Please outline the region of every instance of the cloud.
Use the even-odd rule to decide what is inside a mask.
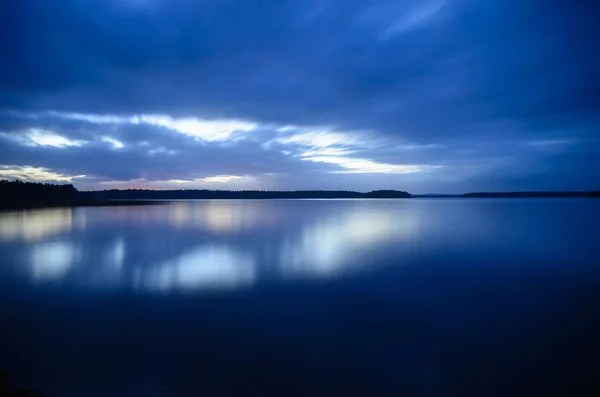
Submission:
[[[178,119],[163,115],[144,114],[138,115],[122,116],[106,114],[103,115],[97,114],[70,113],[53,111],[49,111],[47,115],[68,120],[72,120],[83,121],[96,124],[116,124],[149,125],[162,127],[206,141],[210,142],[215,141],[224,141],[232,139],[233,134],[251,132],[257,128],[257,124],[235,120],[203,120],[195,118],[184,118]]]
[[[101,123],[79,120],[65,119],[55,115],[42,114],[32,118],[30,114],[24,119],[22,114],[5,124],[14,126],[14,130],[6,129],[0,134],[0,164],[12,169],[23,167],[42,168],[67,177],[53,180],[67,180],[69,175],[89,175],[86,179],[77,181],[77,186],[97,187],[108,182],[114,182],[123,188],[130,181],[132,185],[138,185],[143,181],[162,187],[184,183],[192,187],[231,183],[251,189],[250,181],[257,181],[262,175],[275,172],[293,174],[304,168],[301,161],[276,151],[265,150],[262,140],[250,139],[240,140],[233,136],[229,141],[207,141],[160,126],[124,122],[111,116],[106,116]],[[46,131],[44,145],[40,145],[32,140],[28,131],[22,129],[21,122],[27,123],[32,122],[41,130]],[[263,135],[270,139],[274,131],[270,133],[264,129],[256,131],[257,136]],[[61,131],[60,139],[50,128]],[[68,142],[77,142],[77,145],[66,146]]]
[[[243,178],[241,176],[225,175],[220,175],[216,176],[208,177],[200,179],[201,182],[212,183],[226,183],[234,180]]]
[[[110,144],[116,149],[122,149],[124,146],[125,145],[121,142],[113,138],[107,136],[103,136],[101,139],[102,141]]]
[[[334,164],[341,166],[345,170],[337,171],[332,171],[332,173],[396,173],[400,174],[409,173],[414,173],[423,171],[426,167],[415,165],[399,165],[380,163],[365,159],[356,159],[332,156],[317,156],[313,157],[306,157],[305,160],[319,162]]]
[[[429,168],[440,168],[427,165],[403,164],[393,164],[379,163],[369,159],[353,157],[357,155],[373,153],[394,141],[387,139],[383,139],[377,135],[356,132],[350,133],[318,130],[316,131],[302,131],[288,135],[281,136],[267,143],[268,148],[274,143],[285,145],[294,145],[296,150],[296,156],[305,161],[330,164],[334,164],[342,168],[330,171],[330,173],[353,173],[357,174],[366,173],[400,174],[420,172]],[[287,127],[283,128],[283,133],[294,131],[293,127]],[[293,154],[287,150],[282,150],[286,154]],[[414,145],[407,145],[407,147],[418,148]]]
[[[431,190],[453,186],[477,190],[481,187],[502,188],[526,179],[532,188],[570,186],[598,188],[592,171],[597,170],[600,94],[600,59],[595,43],[600,31],[594,17],[600,13],[598,2],[565,2],[541,0],[478,2],[468,0],[440,1],[294,0],[268,3],[236,2],[235,7],[216,0],[128,1],[90,2],[25,0],[0,2],[0,46],[4,62],[0,82],[0,161],[5,165],[45,168],[62,175],[87,175],[98,180],[193,180],[223,175],[245,175],[291,188],[322,183],[321,187],[388,185]],[[573,141],[570,145],[539,145],[534,142]]]
[[[27,135],[29,139],[38,145],[43,146],[62,147],[77,146],[81,146],[82,142],[77,140],[73,141],[49,131],[41,130],[33,128],[29,131]]]
[[[153,125],[162,126],[184,134],[200,138],[206,141],[222,141],[231,139],[234,132],[248,132],[257,128],[256,124],[231,120],[203,121],[192,118],[181,119],[179,120],[173,119],[167,116],[143,116],[133,118],[133,124],[146,123]]]
[[[435,19],[436,15],[441,12],[444,6],[444,2],[439,0],[434,0],[432,1],[424,1],[410,9],[408,12],[402,13],[392,23],[381,35],[381,39],[389,39],[396,35],[408,30],[427,27],[429,22]]]
[[[86,175],[69,176],[54,172],[42,167],[18,166],[12,166],[0,165],[0,178],[7,179],[16,179],[35,182],[49,181],[60,182],[73,182],[73,179],[86,177]]]
[[[242,176],[226,175],[218,175],[214,176],[196,179],[192,180],[183,180],[173,179],[166,182],[178,184],[185,184],[197,182],[204,183],[226,183],[230,182],[234,180],[241,179],[244,177]]]

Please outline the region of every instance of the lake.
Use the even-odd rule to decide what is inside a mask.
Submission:
[[[65,208],[0,213],[0,370],[10,371],[21,386],[43,391],[48,397],[301,395],[486,396],[531,395],[600,395],[600,199],[433,199],[373,200],[326,200],[180,201],[157,206]]]

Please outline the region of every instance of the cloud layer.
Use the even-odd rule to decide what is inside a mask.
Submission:
[[[351,189],[398,188],[421,192],[536,189],[596,189],[600,187],[600,77],[600,52],[598,47],[600,4],[592,1],[507,0],[487,2],[436,0],[373,1],[359,0],[288,0],[279,2],[162,0],[66,1],[25,0],[0,3],[0,40],[3,62],[0,84],[0,177],[19,177],[43,180],[71,180],[80,188],[100,188],[104,186],[258,188],[279,189],[314,188]]]

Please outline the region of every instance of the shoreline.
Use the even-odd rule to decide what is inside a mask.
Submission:
[[[56,202],[45,202],[41,201],[22,203],[0,203],[0,211],[30,210],[31,209],[60,208],[63,207],[94,207],[117,206],[135,206],[158,205],[164,205],[168,203],[167,201],[141,200],[95,200],[91,201],[78,201]]]
[[[227,198],[199,198],[195,199],[185,198],[153,199],[134,199],[122,200],[124,199],[57,201],[37,201],[14,203],[0,202],[0,211],[11,211],[68,207],[72,208],[79,207],[102,207],[125,206],[141,206],[166,205],[172,202],[183,201],[216,200],[246,200],[250,201],[261,200],[334,200],[338,199],[363,200],[372,200],[383,199],[398,200],[409,199],[408,197],[389,198],[363,197],[350,198],[346,197],[332,197],[324,198],[320,197],[292,198],[273,197],[255,198],[246,198],[231,197]],[[483,199],[489,198],[502,199],[551,199],[572,198],[595,199],[600,198],[599,192],[586,192],[582,194],[541,194],[523,195],[510,193],[448,195],[413,195],[410,199]]]

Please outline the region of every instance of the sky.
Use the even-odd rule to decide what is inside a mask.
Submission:
[[[23,0],[0,1],[0,178],[69,183],[82,190],[120,188],[186,188],[282,190],[311,189],[349,190],[396,189],[419,193],[456,193],[469,191],[600,190],[600,2],[594,0],[138,0]]]

